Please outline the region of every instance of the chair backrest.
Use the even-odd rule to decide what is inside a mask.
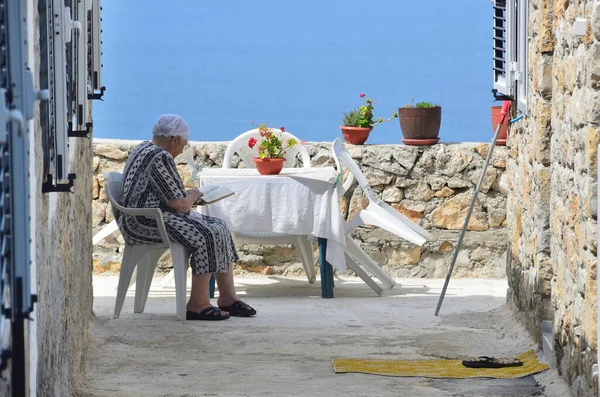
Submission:
[[[190,148],[185,149],[183,152],[184,157],[186,160],[187,165],[191,173],[192,173],[191,178],[196,178],[199,173],[201,169],[195,162],[194,159],[194,149],[190,147]]]
[[[332,145],[332,155],[333,157],[339,172],[343,174],[342,163],[349,169],[350,174],[343,185],[343,192],[345,192],[352,184],[355,178],[369,199],[375,202],[379,202],[378,197],[372,189],[366,178],[360,169],[344,146],[342,142],[339,138],[336,138]]]
[[[118,172],[105,172],[104,175],[104,184],[106,192],[111,203],[112,212],[116,220],[117,216],[117,213],[123,210],[124,207],[121,206],[122,199],[123,193],[123,175]]]
[[[252,158],[257,157],[258,153],[257,148],[251,149],[248,146],[248,141],[252,136],[260,140],[260,134],[258,128],[246,132],[235,138],[228,146],[225,153],[222,168],[231,168],[231,164],[233,159],[233,156],[236,152],[246,166],[256,167],[253,161],[252,163]],[[287,140],[294,137],[298,142],[295,146],[287,151],[284,167],[293,167],[296,158],[299,154],[304,168],[310,168],[311,166],[309,153],[305,146],[301,144],[299,139],[293,135],[287,132],[283,132],[278,129],[272,129],[283,139]]]

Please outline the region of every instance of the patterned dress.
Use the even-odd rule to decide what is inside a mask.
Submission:
[[[202,275],[214,272],[225,273],[231,264],[239,259],[229,230],[225,222],[220,219],[191,212],[179,213],[170,209],[167,203],[175,199],[187,197],[186,189],[177,171],[173,157],[165,150],[147,141],[134,148],[124,167],[123,206],[131,208],[161,208],[168,235],[171,240],[181,244],[191,253],[190,261],[194,275]],[[149,244],[162,242],[155,219],[143,216],[132,216],[118,213],[116,219],[126,242],[130,244]]]

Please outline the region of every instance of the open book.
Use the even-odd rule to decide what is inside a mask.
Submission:
[[[203,193],[203,196],[199,199],[197,203],[201,205],[204,204],[211,204],[220,200],[228,197],[236,193],[230,189],[226,187],[214,184],[210,184],[199,188],[199,191]]]

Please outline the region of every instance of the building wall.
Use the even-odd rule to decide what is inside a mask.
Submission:
[[[575,18],[583,14],[583,1],[529,0],[528,116],[511,126],[509,133],[507,220],[510,234],[507,267],[510,290],[508,299],[518,311],[521,319],[536,339],[540,339],[540,321],[552,321],[556,364],[561,374],[571,383],[573,395],[588,396],[597,394],[597,380],[592,379],[591,372],[597,356],[597,324],[596,320],[597,290],[596,270],[597,184],[597,149],[600,118],[600,0],[587,0],[586,15],[589,21],[585,37],[576,37],[572,28]]]
[[[432,232],[437,238],[420,248],[378,228],[359,227],[353,236],[372,257],[393,277],[445,277],[471,198],[489,148],[489,144],[472,144],[464,143],[417,147],[398,145],[384,145],[348,146],[349,151],[362,170],[372,187],[393,207]],[[503,278],[505,273],[507,238],[505,225],[506,191],[505,167],[507,150],[498,146],[486,175],[485,181],[455,268],[455,277],[480,277]],[[104,172],[122,170],[129,153],[137,142],[94,139],[93,218],[94,234],[113,219],[108,200],[103,188]],[[294,248],[255,246],[239,246],[241,260],[237,263],[238,269],[269,274],[303,274],[303,269]],[[123,238],[116,232],[94,247],[94,271],[117,270],[121,259]],[[214,142],[208,143],[192,142],[196,155],[196,161],[207,167],[221,167],[227,142]],[[356,183],[341,201],[344,216],[350,218],[369,203]],[[313,166],[333,165],[330,143],[307,143]],[[190,178],[182,157],[178,166],[184,180]],[[165,261],[163,266],[170,266],[170,261]]]
[[[41,121],[38,111],[34,123],[32,165],[38,183],[31,195],[36,204],[35,259],[37,264],[38,298],[36,322],[32,325],[37,327],[38,351],[37,395],[42,397],[75,396],[77,386],[82,380],[85,353],[89,342],[88,329],[92,313],[91,220],[91,204],[88,196],[92,188],[92,144],[90,139],[80,138],[70,138],[71,172],[77,175],[72,193],[41,193],[42,174],[42,150]],[[44,23],[46,17],[45,8],[35,0],[34,5],[36,19],[35,24],[34,43],[40,43],[39,23]],[[35,50],[37,78],[36,87],[40,87],[40,74],[47,72],[44,64],[47,60],[40,57],[40,47],[36,44]]]

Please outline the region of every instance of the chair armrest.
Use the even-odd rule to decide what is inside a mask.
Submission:
[[[120,207],[119,211],[126,215],[135,216],[146,216],[154,218],[156,220],[158,229],[162,239],[163,243],[168,244],[170,242],[163,219],[161,210],[158,208],[130,208]]]

